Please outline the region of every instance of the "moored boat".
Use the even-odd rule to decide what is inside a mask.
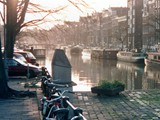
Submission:
[[[146,55],[146,54],[142,52],[138,52],[126,51],[119,51],[117,54],[117,59],[121,61],[129,62],[134,63],[144,63],[144,59]]]
[[[70,51],[71,54],[79,55],[82,54],[83,49],[81,47],[77,45],[77,46],[72,47]]]
[[[91,57],[91,49],[87,48],[85,48],[84,50],[83,48],[82,55],[87,57]]]
[[[92,49],[91,56],[91,58],[96,58],[109,59],[117,59],[117,56],[116,56],[119,50],[113,49]]]
[[[146,57],[145,60],[145,65],[149,66],[158,67],[160,66],[160,52],[148,52]]]

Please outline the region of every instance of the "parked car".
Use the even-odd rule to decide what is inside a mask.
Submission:
[[[16,50],[15,52],[14,50],[14,53],[18,53],[22,55],[23,55],[27,62],[37,66],[38,66],[40,65],[36,62],[36,58],[31,52],[27,51],[20,50]]]
[[[26,63],[28,63],[26,59],[25,60],[24,56],[18,53],[13,53],[13,58],[21,60]]]
[[[13,59],[9,58],[5,60],[7,61],[6,62],[8,66],[8,75],[11,76],[26,76],[30,78],[36,77],[41,75],[42,73],[42,69],[41,67],[30,64],[28,64],[23,61],[19,59],[11,58]],[[29,71],[29,75],[28,73]]]

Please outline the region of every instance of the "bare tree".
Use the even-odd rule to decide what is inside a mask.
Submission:
[[[25,14],[28,7],[29,1],[30,0],[24,0],[20,1],[16,0],[1,0],[0,2],[4,5],[6,9],[6,13],[3,18],[5,24],[4,24],[6,35],[5,37],[6,39],[5,49],[6,57],[11,58],[12,58],[13,54],[13,49],[16,36],[20,30],[21,28],[21,26],[24,21]],[[0,75],[1,76],[0,79],[0,97],[2,98],[6,98],[13,94],[15,95],[18,93],[14,90],[10,89],[7,83],[8,79],[6,73],[5,75],[4,65],[2,59],[2,50],[0,53],[0,61],[1,59],[0,70],[1,70]],[[5,17],[7,18],[4,18]]]
[[[122,51],[124,48],[124,42],[128,41],[127,40],[127,34],[128,36],[127,31],[127,25],[125,24],[117,24],[119,25],[115,27],[113,31],[113,38],[114,38],[120,42],[122,46],[121,47]],[[126,45],[127,45],[127,44],[126,43]]]
[[[5,35],[6,41],[5,51],[7,59],[8,58],[12,58],[13,56],[14,45],[16,37],[16,36],[20,31],[22,28],[28,25],[34,25],[43,23],[43,21],[46,17],[52,13],[57,12],[64,9],[67,6],[59,7],[59,9],[52,10],[48,10],[44,9],[38,5],[31,3],[29,3],[29,0],[0,0],[0,3],[3,4],[6,11],[3,17],[2,15],[2,11],[1,14],[2,20],[4,21],[4,25],[6,33],[6,37]],[[10,88],[9,87],[7,83],[8,79],[4,71],[4,65],[2,59],[2,51],[0,51],[0,98],[6,98],[10,96],[11,95],[17,95],[19,92]],[[42,18],[29,21],[25,23],[24,20],[25,20],[25,16],[27,11],[30,12],[45,13],[45,14]],[[68,2],[70,2],[78,8],[79,8],[76,3],[75,5],[71,0]],[[0,50],[1,48],[1,43],[0,45]],[[83,3],[85,4],[84,1]],[[5,17],[7,18],[4,18]]]

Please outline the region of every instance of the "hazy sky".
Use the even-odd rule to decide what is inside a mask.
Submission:
[[[107,9],[109,7],[122,7],[127,6],[127,0],[83,0],[89,6],[85,7],[82,5],[78,4],[79,1],[83,1],[81,0],[71,0],[69,1],[76,2],[77,2],[77,4],[81,9],[82,11],[79,10],[74,6],[70,3],[69,4],[68,0],[33,0],[30,2],[35,2],[44,6],[48,8],[56,9],[54,8],[61,6],[66,6],[68,7],[64,10],[56,14],[51,15],[49,19],[51,19],[56,20],[56,19],[64,21],[64,20],[77,21],[79,20],[79,16],[87,16],[85,15],[90,14],[94,11],[100,11],[104,9]],[[30,16],[29,14],[28,16],[27,14],[26,19],[32,19],[30,18],[35,17],[34,15]]]

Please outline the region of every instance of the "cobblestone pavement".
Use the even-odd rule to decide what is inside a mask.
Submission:
[[[70,95],[70,100],[72,104],[76,107],[79,107],[83,109],[83,114],[87,119],[88,120],[160,120],[160,90],[151,90],[143,91],[140,90],[136,91],[126,91],[121,93],[120,95],[112,97],[104,96],[97,96],[97,95],[90,92],[77,92],[73,95]],[[38,94],[41,96],[41,93]]]
[[[79,107],[83,109],[83,114],[87,119],[88,120],[160,120],[160,90],[148,90],[144,91],[139,90],[135,91],[125,91],[120,94],[120,95],[112,97],[104,96],[97,96],[97,95],[90,92],[76,92],[75,94],[71,95],[70,100],[72,104],[76,107]],[[30,89],[32,90],[36,90],[37,92],[37,98],[26,98],[16,99],[0,100],[0,120],[40,120],[41,116],[40,115],[40,111],[38,110],[39,104],[39,100],[43,95],[40,88],[36,89]],[[9,82],[9,85],[16,89],[20,90],[24,89],[23,85],[18,82]]]
[[[118,96],[114,97],[100,96],[98,96],[89,92],[78,92],[76,96],[74,96],[73,103],[76,106],[83,108],[84,112],[83,113],[85,117],[89,120],[160,120],[160,90],[149,90],[145,91],[126,91],[122,93]]]

